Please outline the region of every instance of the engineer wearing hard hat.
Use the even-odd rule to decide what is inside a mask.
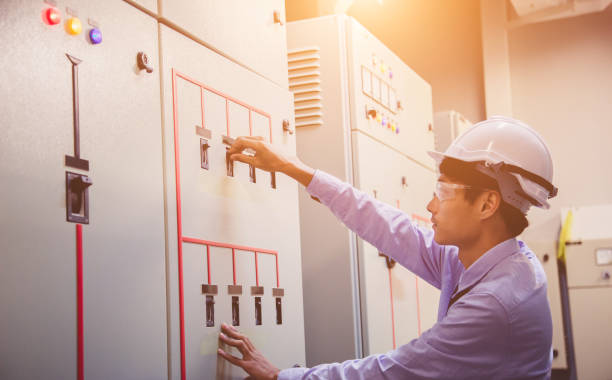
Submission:
[[[219,355],[243,369],[255,379],[474,379],[546,379],[550,377],[552,357],[552,324],[546,289],[546,276],[537,258],[524,243],[515,238],[529,225],[525,216],[531,205],[548,209],[547,199],[555,196],[558,190],[551,184],[553,171],[550,152],[541,137],[530,127],[512,118],[494,117],[475,125],[455,140],[445,152],[429,152],[438,165],[439,177],[427,208],[432,215],[433,230],[419,228],[402,211],[379,201],[324,172],[310,168],[294,157],[286,156],[271,145],[256,137],[239,137],[230,150],[231,158],[268,171],[281,172],[295,179],[324,204],[351,230],[441,291],[437,323],[418,338],[392,351],[359,359],[307,368],[277,369],[259,353],[247,337],[224,323],[219,340],[240,350],[241,358],[219,349]],[[241,153],[247,147],[255,151],[254,157]]]

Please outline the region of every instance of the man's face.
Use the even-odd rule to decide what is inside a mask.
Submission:
[[[432,221],[435,234],[434,239],[438,244],[462,246],[464,243],[472,241],[477,237],[480,228],[479,223],[480,219],[477,212],[477,202],[471,203],[465,199],[465,185],[453,181],[445,175],[440,175],[437,186],[432,199],[427,206],[428,211],[432,214]]]

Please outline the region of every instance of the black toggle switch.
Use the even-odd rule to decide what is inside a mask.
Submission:
[[[258,325],[262,325],[262,316],[261,301],[261,297],[255,297],[255,324]]]
[[[210,147],[208,140],[201,138],[200,141],[201,168],[208,170],[209,169],[209,165],[208,150]]]
[[[215,305],[214,297],[211,295],[207,295],[206,298],[206,326],[209,327],[213,327],[214,325],[214,303]]]
[[[70,172],[66,172],[66,199],[67,221],[72,222],[85,224],[89,223],[89,196],[88,188],[93,184],[92,180],[88,176]]]
[[[282,302],[280,297],[278,297],[275,299],[276,309],[276,322],[278,325],[282,324]]]
[[[232,296],[232,325],[234,326],[238,326],[240,325],[239,304],[239,297],[237,296]]]

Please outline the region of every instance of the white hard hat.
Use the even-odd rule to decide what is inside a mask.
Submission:
[[[534,130],[522,122],[511,118],[499,116],[494,116],[486,120],[478,123],[455,139],[444,153],[432,151],[427,152],[436,160],[438,166],[447,157],[466,162],[477,162],[476,169],[496,180],[499,186],[502,197],[504,201],[520,210],[525,214],[531,205],[548,209],[549,205],[547,200],[557,195],[557,188],[552,185],[553,169],[552,159],[549,150],[540,135]]]

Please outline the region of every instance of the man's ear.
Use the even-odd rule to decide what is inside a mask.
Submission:
[[[480,215],[482,219],[487,219],[494,215],[497,210],[500,207],[502,199],[500,193],[496,191],[492,190],[485,190],[481,195],[479,200],[481,204]]]

